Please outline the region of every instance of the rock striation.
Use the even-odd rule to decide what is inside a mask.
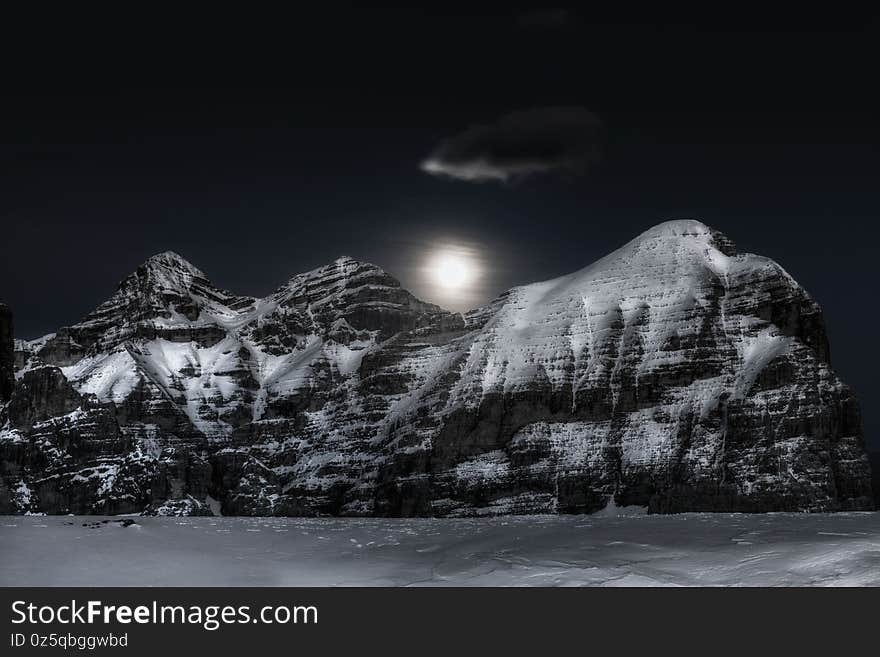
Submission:
[[[152,257],[121,283],[115,293],[82,321],[36,341],[18,341],[13,355],[16,385],[0,411],[0,512],[297,515],[473,516],[518,513],[591,513],[612,504],[642,506],[655,513],[690,511],[827,511],[872,509],[871,470],[864,450],[857,399],[833,372],[821,309],[775,261],[737,252],[731,240],[696,220],[661,223],[587,268],[554,280],[514,288],[484,307],[460,316],[419,300],[379,267],[347,258],[295,277],[265,299],[238,296],[214,287],[203,273],[171,251]]]

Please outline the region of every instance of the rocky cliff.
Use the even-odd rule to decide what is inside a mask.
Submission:
[[[873,508],[870,469],[863,447],[858,402],[832,370],[820,307],[778,264],[759,256],[737,253],[731,240],[695,220],[660,224],[591,266],[559,279],[512,289],[485,307],[462,316],[418,300],[379,267],[347,258],[296,277],[262,300],[238,296],[214,287],[203,273],[172,252],[154,256],[121,283],[114,295],[83,320],[42,339],[16,343],[16,388],[0,413],[0,512],[95,513],[222,513],[249,515],[468,515],[593,512],[609,504],[645,506],[652,512],[705,511],[841,510]]]
[[[10,399],[14,385],[14,355],[13,322],[11,310],[0,301],[0,403],[5,403]]]

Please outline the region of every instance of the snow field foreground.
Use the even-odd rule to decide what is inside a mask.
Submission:
[[[737,514],[619,515],[612,513],[589,516],[525,516],[482,519],[351,519],[198,517],[186,518],[139,517],[130,519],[62,516],[0,517],[0,586],[875,586],[880,585],[880,513],[741,515]]]

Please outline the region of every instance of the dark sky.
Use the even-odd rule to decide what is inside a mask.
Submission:
[[[879,318],[876,302],[880,168],[876,89],[878,20],[864,16],[689,16],[693,23],[624,22],[592,12],[548,11],[469,15],[430,10],[334,10],[321,13],[197,22],[162,16],[75,29],[62,18],[31,33],[7,23],[2,48],[7,68],[0,97],[0,219],[4,247],[0,265],[0,297],[13,307],[19,336],[32,338],[78,319],[109,295],[118,281],[152,253],[173,248],[208,273],[218,286],[264,296],[292,275],[346,254],[377,263],[419,292],[415,270],[430,244],[447,239],[478,246],[490,268],[484,280],[485,299],[513,285],[553,277],[582,267],[654,224],[669,218],[696,217],[722,230],[744,250],[773,257],[812,293],[825,309],[835,366],[862,398],[868,440],[880,449],[880,413],[872,410],[880,385],[872,346]],[[418,166],[445,141],[475,124],[491,124],[513,112],[555,107],[583,108],[603,123],[602,154],[584,170],[541,175],[501,182],[464,182],[428,175]]]

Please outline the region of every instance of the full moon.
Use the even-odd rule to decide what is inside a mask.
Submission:
[[[450,247],[445,247],[438,250],[432,257],[428,267],[428,271],[433,283],[447,292],[463,291],[472,285],[478,274],[478,267],[476,259],[469,249]]]

